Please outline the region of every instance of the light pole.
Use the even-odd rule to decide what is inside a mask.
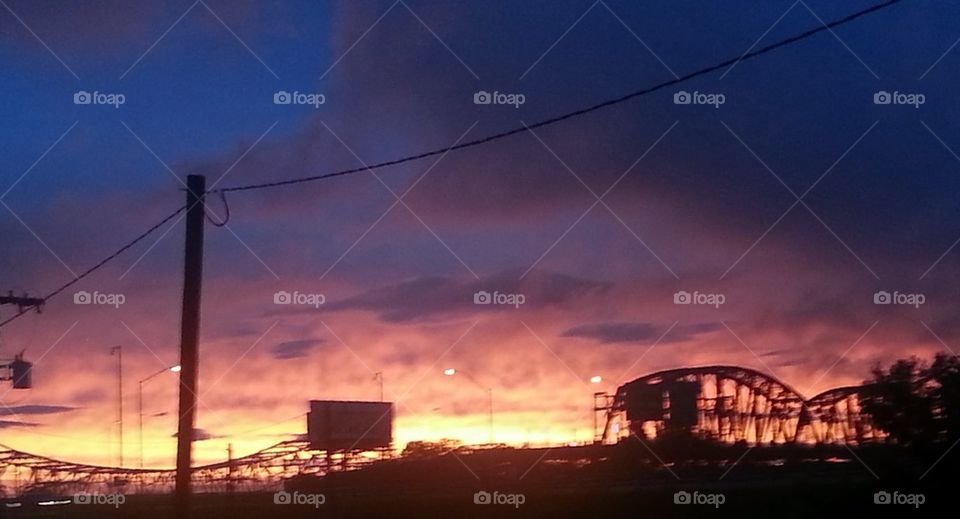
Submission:
[[[119,345],[111,348],[110,352],[111,356],[117,356],[118,382],[118,413],[119,435],[119,462],[118,466],[122,467],[124,463],[123,458],[123,395],[122,390],[123,386],[122,379],[122,346]]]
[[[488,396],[489,411],[488,418],[489,422],[488,439],[489,444],[493,444],[494,440],[493,429],[494,431],[493,418],[494,414],[493,405],[493,389],[480,383],[472,376],[466,372],[452,368],[446,368],[443,373],[447,376],[453,376],[458,374],[463,376],[474,384],[487,392]]]
[[[139,444],[140,468],[144,468],[143,437],[143,387],[146,382],[155,377],[166,372],[171,372],[178,373],[181,369],[181,365],[175,365],[170,367],[162,369],[139,381],[139,391],[138,395],[139,411]]]

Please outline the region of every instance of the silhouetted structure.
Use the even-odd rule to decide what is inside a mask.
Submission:
[[[672,369],[651,374],[625,384],[618,389],[609,409],[601,440],[609,442],[634,435],[641,438],[653,438],[665,434],[684,434],[725,443],[746,442],[752,444],[790,443],[858,443],[876,438],[878,434],[867,415],[861,412],[859,401],[862,386],[835,388],[807,400],[795,389],[771,376],[748,368],[720,365]]]
[[[17,485],[3,488],[3,495],[8,496],[41,491],[66,496],[85,491],[116,492],[131,493],[144,490],[149,493],[168,493],[174,488],[176,469],[142,469],[93,465],[59,460],[13,449],[0,444],[0,477],[17,480]],[[299,475],[320,474],[343,470],[352,470],[379,459],[379,456],[327,456],[325,451],[311,450],[306,438],[281,442],[249,455],[227,461],[192,467],[192,485],[197,492],[255,491],[277,488],[283,480]]]
[[[861,411],[860,395],[873,385],[835,388],[806,399],[790,386],[766,374],[736,366],[702,366],[661,371],[636,379],[618,388],[616,394],[600,399],[607,416],[602,438],[609,443],[634,435],[641,438],[671,437],[699,438],[706,442],[683,442],[675,454],[680,458],[693,456],[690,445],[698,445],[698,456],[726,459],[738,441],[765,447],[779,445],[778,449],[802,447],[783,444],[856,444],[886,436],[874,428],[869,416]],[[284,481],[297,476],[321,476],[360,468],[382,459],[383,451],[376,452],[392,440],[392,402],[369,402],[312,401],[308,427],[311,433],[270,447],[248,456],[193,468],[191,482],[201,492],[259,490],[277,487]],[[148,488],[151,492],[171,491],[175,481],[175,470],[137,469],[99,466],[66,462],[7,448],[0,452],[0,475],[18,473],[23,476],[14,494],[43,488],[66,494],[87,490]],[[429,445],[410,444],[402,460],[421,459],[441,456],[454,447],[431,450]],[[630,455],[643,461],[629,464],[622,470],[656,470],[661,462],[644,449]],[[521,458],[543,456],[539,450],[501,447],[489,449],[458,447],[457,452],[508,451]],[[609,446],[598,445],[586,450],[560,451],[579,460],[585,452],[603,459],[610,454]],[[631,448],[627,441],[612,451],[623,452],[620,448]],[[670,451],[659,446],[658,450],[668,456]]]

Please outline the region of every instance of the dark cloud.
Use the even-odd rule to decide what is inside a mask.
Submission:
[[[327,305],[326,309],[332,311],[363,310],[376,312],[382,320],[392,322],[428,321],[483,312],[505,312],[531,308],[540,309],[551,307],[560,307],[576,303],[585,304],[587,300],[603,293],[611,287],[610,283],[550,272],[534,271],[522,279],[520,270],[506,270],[480,280],[469,277],[423,277],[384,287],[371,290],[354,297]],[[480,292],[523,295],[523,303],[519,308],[506,304],[475,304],[475,296]]]
[[[199,428],[195,428],[193,438],[194,436],[194,441],[201,441],[215,439],[223,438],[225,436],[215,434],[205,429]],[[179,434],[175,433],[170,436],[176,438]]]
[[[6,420],[0,420],[0,429],[10,428],[25,427],[29,428],[38,427],[40,424],[29,422],[10,421]]]
[[[319,339],[303,339],[283,342],[273,346],[270,351],[272,355],[275,359],[282,360],[292,359],[306,357],[316,347],[326,341]]]
[[[953,158],[908,112],[879,112],[870,101],[877,82],[835,39],[819,37],[788,53],[741,64],[721,82],[710,76],[684,86],[690,90],[722,90],[730,101],[720,109],[694,111],[672,104],[670,90],[582,118],[483,147],[450,153],[404,200],[448,242],[487,228],[498,233],[479,237],[479,248],[498,246],[504,230],[526,238],[523,248],[544,250],[595,200],[587,187],[600,194],[630,170],[605,199],[616,219],[601,205],[579,226],[591,238],[625,223],[683,274],[697,268],[725,269],[761,235],[765,237],[734,273],[789,257],[836,266],[848,276],[869,276],[854,254],[885,278],[924,269],[960,235],[960,214],[946,194],[960,190],[960,179],[951,173]],[[480,122],[467,138],[488,134],[670,78],[668,71],[608,12],[596,8],[522,82],[517,79],[585,9],[577,2],[529,2],[507,16],[484,5],[411,5],[454,52],[482,78],[480,82],[405,9],[394,9],[368,34],[364,33],[392,2],[338,4],[330,43],[335,56],[350,51],[332,70],[324,85],[339,103],[284,138],[261,144],[231,173],[231,180],[266,181],[360,165],[338,140],[342,138],[367,164],[452,143],[471,123]],[[729,20],[729,8],[703,5],[682,17],[650,16],[677,10],[669,1],[644,6],[618,3],[611,7],[678,72],[743,52],[751,43],[743,34],[762,33],[784,10],[773,2],[756,9],[748,19]],[[300,213],[318,201],[352,200],[337,215],[348,246],[370,221],[345,217],[365,192],[389,196],[370,175],[287,192],[267,211]],[[894,31],[882,46],[862,45],[855,50],[869,64],[885,63],[889,77],[914,77],[943,52],[944,43]],[[530,102],[519,109],[480,110],[470,102],[473,90],[496,87],[524,92]],[[432,164],[425,161],[377,172],[400,193]],[[767,37],[772,40],[816,25],[816,18],[791,13]],[[843,29],[858,35],[885,30],[890,19],[888,12]],[[424,232],[417,219],[391,220],[393,238]],[[241,147],[234,153],[208,159],[214,171],[225,169],[246,151]],[[951,106],[942,105],[932,127],[949,133]],[[829,170],[804,201],[779,221],[795,198]],[[950,97],[945,83],[925,84],[929,99]],[[580,256],[614,248],[618,236],[597,241]],[[641,163],[629,167],[676,121],[678,125]],[[677,45],[677,34],[692,34],[715,45]],[[842,14],[827,2],[810,4],[822,16]],[[888,54],[912,48],[910,59],[890,64]],[[542,26],[531,32],[525,12],[538,12]],[[911,23],[938,22],[937,17],[913,13]],[[380,250],[364,259],[364,271],[383,257]],[[483,37],[487,27],[497,27],[495,42]],[[279,195],[253,193],[264,203]],[[877,119],[877,127],[850,149]],[[584,237],[574,233],[563,245]],[[886,153],[907,148],[918,153]],[[731,22],[717,28],[716,18]]]
[[[73,411],[79,408],[69,406],[32,404],[30,405],[24,405],[9,407],[4,407],[0,408],[0,416],[33,415],[43,415],[64,413]]]
[[[179,0],[161,3],[146,1],[108,0],[86,3],[66,3],[53,0],[11,0],[7,5],[29,28],[24,27],[8,12],[2,13],[10,18],[0,25],[0,38],[16,43],[23,49],[42,55],[46,50],[30,32],[34,32],[77,62],[79,51],[94,52],[101,56],[105,53],[110,57],[123,56],[132,50],[142,53],[168,27],[194,3],[190,0]],[[213,0],[207,4],[234,30],[243,30],[246,34],[252,28],[264,28],[263,24],[248,24],[249,19],[264,7],[255,0],[232,0],[227,4]],[[200,30],[207,36],[223,36],[224,42],[231,36],[215,17],[197,4],[182,22],[194,30]]]
[[[607,322],[601,323],[581,325],[567,330],[560,335],[564,337],[573,337],[594,339],[602,343],[623,343],[652,344],[662,337],[659,344],[665,344],[683,342],[693,339],[700,335],[714,331],[721,327],[716,323],[703,323],[688,325],[676,325],[671,328],[667,325],[663,325],[646,322]]]

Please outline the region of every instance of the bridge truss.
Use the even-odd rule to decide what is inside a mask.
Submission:
[[[807,400],[796,390],[772,376],[747,368],[732,366],[705,366],[666,370],[644,376],[621,386],[605,406],[599,406],[594,410],[605,414],[604,430],[598,436],[600,440],[608,442],[632,435],[649,438],[672,432],[689,433],[701,438],[728,443],[742,442],[756,444],[806,443],[810,444],[833,443],[859,444],[883,435],[873,427],[868,416],[860,411],[859,396],[862,385],[830,389]]]
[[[79,492],[166,493],[173,491],[175,479],[175,469],[142,469],[91,465],[68,462],[24,452],[0,445],[0,481],[0,491],[5,496],[21,495],[25,493],[40,492],[61,495],[71,495]],[[193,471],[193,486],[197,492],[221,492],[262,490],[280,488],[283,480],[299,475],[322,475],[333,471],[352,470],[381,457],[384,453],[370,452],[343,452],[331,453],[309,449],[308,441],[296,439],[281,442],[247,456],[217,463],[195,467]]]

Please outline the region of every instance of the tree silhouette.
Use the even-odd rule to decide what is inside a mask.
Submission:
[[[935,406],[934,410],[941,434],[948,440],[954,440],[960,437],[960,357],[938,354],[929,371],[933,384],[932,395]]]
[[[960,356],[937,354],[933,363],[929,366],[915,357],[898,360],[886,370],[878,366],[872,370],[872,379],[865,382],[861,403],[863,410],[871,415],[876,426],[888,433],[891,440],[903,445],[921,445],[933,442],[960,438]]]
[[[401,455],[407,458],[429,458],[441,455],[455,450],[463,444],[458,440],[448,439],[444,438],[437,442],[421,441],[412,441],[407,444]]]

